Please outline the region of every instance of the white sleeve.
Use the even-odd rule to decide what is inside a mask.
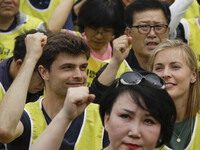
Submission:
[[[194,1],[195,0],[175,0],[173,4],[170,7],[171,17],[171,21],[169,25],[170,29],[170,33],[173,33],[174,31],[177,27],[182,17],[186,11]]]

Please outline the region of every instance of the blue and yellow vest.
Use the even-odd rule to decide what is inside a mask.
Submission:
[[[199,143],[200,139],[200,133],[199,135],[200,131],[200,115],[199,113],[196,115],[194,127],[191,139],[188,145],[185,149],[186,150],[198,150],[200,147],[200,141]],[[171,149],[165,145],[163,148],[158,148],[158,150],[173,150]]]
[[[15,37],[31,29],[38,29],[43,23],[42,21],[36,18],[31,17],[26,15],[26,20],[25,18],[24,23],[19,26],[18,26],[13,30],[9,32],[0,32],[0,62],[12,56],[13,56],[13,51],[15,43]]]
[[[29,1],[30,0],[20,0],[20,10],[24,13],[28,15],[32,16],[36,18],[38,18],[43,21],[44,21],[45,25],[45,28],[49,20],[51,15],[54,10],[59,4],[62,0],[50,0],[50,3],[48,8],[46,9],[38,9],[33,6]]]
[[[99,105],[91,103],[85,110],[84,112],[85,114],[82,127],[81,128],[80,132],[75,145],[75,150],[100,150],[102,147],[103,131],[104,131],[103,127],[99,113]],[[32,130],[31,136],[31,140],[30,144],[34,142],[39,135],[44,131],[47,126],[42,110],[42,102],[43,98],[40,98],[39,100],[33,103],[29,103],[25,105],[25,110],[29,116],[31,121],[31,126]]]

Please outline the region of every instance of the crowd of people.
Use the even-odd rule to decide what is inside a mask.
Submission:
[[[199,148],[200,132],[200,73],[200,0],[194,0],[36,0],[0,0],[0,150],[104,150],[127,150],[138,149],[151,150],[155,149],[164,150],[195,150]]]

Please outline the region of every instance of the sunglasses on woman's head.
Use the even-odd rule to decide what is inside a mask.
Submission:
[[[120,83],[124,85],[136,85],[141,84],[153,87],[154,88],[161,89],[165,89],[165,84],[164,80],[157,76],[158,75],[152,74],[143,75],[138,72],[134,71],[130,71],[132,72],[126,72],[122,74],[119,80]]]

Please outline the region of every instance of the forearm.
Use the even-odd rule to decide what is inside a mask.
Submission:
[[[110,86],[116,78],[117,74],[119,68],[121,63],[119,63],[113,59],[111,61],[105,69],[101,74],[98,79],[98,80],[102,85],[106,86]]]
[[[51,31],[60,31],[64,25],[69,15],[71,10],[74,3],[74,0],[63,0],[55,9],[51,15],[51,16],[47,25],[47,29]]]
[[[171,21],[169,25],[170,27],[170,34],[174,32],[174,31],[178,25],[182,17],[187,10],[194,1],[195,0],[175,0],[175,1],[170,7],[171,17]]]
[[[19,123],[25,105],[27,93],[30,81],[36,62],[36,60],[35,59],[35,63],[33,59],[27,59],[25,58],[24,62],[21,67],[19,71],[17,76],[8,90],[3,98],[3,99],[0,105],[0,111],[1,109],[0,118],[0,128],[1,130],[0,139],[4,139],[4,135],[7,138],[11,138],[12,140],[12,136],[18,134],[16,130],[19,126],[18,127]]]

